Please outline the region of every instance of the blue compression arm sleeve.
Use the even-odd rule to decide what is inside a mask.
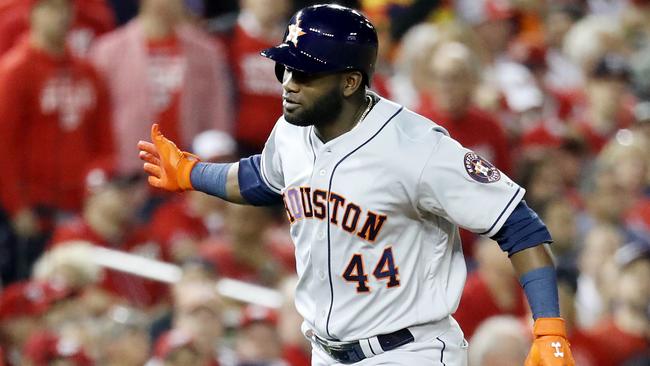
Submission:
[[[282,196],[269,188],[262,178],[260,169],[261,155],[257,154],[248,158],[241,159],[239,163],[238,179],[241,195],[249,204],[257,206],[268,206],[282,203]]]
[[[519,251],[545,243],[553,242],[551,236],[545,225],[534,211],[527,206],[526,202],[523,199],[516,207],[497,234],[490,238],[498,242],[502,250],[506,252],[511,256]]]
[[[247,203],[258,206],[266,206],[282,203],[281,195],[271,190],[262,180],[260,170],[260,165],[261,155],[256,155],[248,158],[241,159],[239,163],[238,180],[240,188],[240,193]],[[190,174],[191,183],[195,190],[203,192],[220,198],[225,199],[227,194],[226,189],[227,178],[228,172],[232,164],[204,163],[200,162],[195,165]]]
[[[232,164],[207,163],[199,162],[193,168],[190,174],[190,181],[195,190],[199,191],[224,199],[226,198],[226,185],[228,172]]]
[[[534,318],[558,317],[560,316],[558,295],[556,273],[554,267],[546,266],[548,267],[538,268],[528,272],[521,276],[519,280],[524,290]]]

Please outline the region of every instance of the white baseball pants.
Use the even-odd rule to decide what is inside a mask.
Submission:
[[[450,315],[449,320],[445,319],[430,325],[423,325],[409,328],[414,335],[415,341],[392,350],[363,360],[352,365],[357,366],[425,366],[433,365],[438,366],[467,366],[467,358],[468,344],[457,322]],[[312,343],[312,366],[347,366],[334,360],[316,344]]]

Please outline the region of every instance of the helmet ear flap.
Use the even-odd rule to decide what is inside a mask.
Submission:
[[[285,67],[284,65],[276,62],[275,65],[275,73],[276,77],[281,84],[282,84],[284,75]]]

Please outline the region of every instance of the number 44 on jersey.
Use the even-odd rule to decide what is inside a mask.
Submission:
[[[384,249],[384,250],[380,258],[373,271],[373,276],[379,280],[387,280],[386,285],[387,288],[395,287],[400,285],[399,276],[399,271],[397,266],[395,266],[394,259],[391,246]],[[368,276],[364,269],[363,255],[359,254],[354,254],[350,260],[348,265],[342,276],[347,282],[357,282],[357,287],[356,288],[358,293],[369,293],[371,290],[368,284]]]

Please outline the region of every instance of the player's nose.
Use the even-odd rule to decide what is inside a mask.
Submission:
[[[294,80],[292,71],[288,69],[285,69],[283,79],[282,86],[284,91],[287,92],[297,92],[299,88],[298,83]]]

